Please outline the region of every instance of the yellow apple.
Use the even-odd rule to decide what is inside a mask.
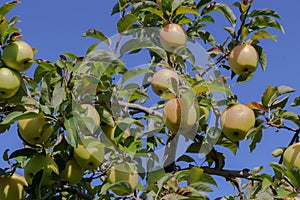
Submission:
[[[86,117],[90,118],[90,119],[93,123],[93,130],[89,130],[88,125],[86,122],[80,123],[78,124],[79,128],[79,131],[84,134],[94,134],[96,131],[100,126],[100,116],[98,112],[94,106],[89,104],[82,104],[81,107],[83,109],[83,113]]]
[[[72,185],[75,184],[79,183],[82,178],[84,174],[84,169],[79,166],[77,162],[73,159],[69,159],[65,164],[65,168],[60,172],[60,177],[61,175],[62,180],[67,181],[68,181],[68,183]]]
[[[248,106],[238,103],[236,104],[231,106],[224,110],[221,115],[220,120],[222,131],[225,136],[229,139],[233,141],[239,141],[245,139],[245,137],[247,133],[250,129],[254,127],[255,123],[255,115],[252,109],[251,110]]]
[[[4,48],[2,57],[5,64],[9,67],[18,71],[24,71],[30,68],[32,64],[32,62],[34,58],[34,53],[31,46],[27,43],[23,41],[19,40],[10,43]]]
[[[46,156],[39,154],[37,154],[27,162],[24,168],[24,174],[25,178],[29,185],[33,184],[32,183],[33,178],[36,173],[43,169],[43,174],[41,182],[42,187],[43,186],[50,186],[54,184],[56,182],[55,181],[52,175],[52,172],[56,173],[57,175],[59,174],[59,170],[57,165],[53,159],[49,156],[48,155]]]
[[[152,85],[152,89],[154,92],[156,94],[162,97],[167,99],[171,99],[176,97],[176,94],[174,94],[176,88],[173,87],[178,87],[179,83],[179,76],[175,71],[168,69],[161,69],[154,73],[151,84]],[[170,92],[174,92],[173,93],[163,94],[164,93],[168,91]]]
[[[300,142],[299,142],[289,146],[284,152],[283,157],[284,165],[288,168],[286,169],[291,169],[292,167],[296,167],[300,169]]]
[[[18,174],[14,174],[11,176],[0,177],[0,199],[3,200],[20,200],[24,198],[26,193],[25,194],[24,186],[28,186],[28,185],[24,177]]]
[[[3,67],[1,68],[0,69],[0,98],[9,98],[15,95],[17,92],[21,84],[19,71],[17,72],[13,70],[8,68]]]
[[[232,49],[228,58],[228,61],[232,71],[239,75],[247,74],[255,71],[257,67],[258,63],[258,58],[259,60],[258,54],[256,50],[252,45],[248,44],[241,44],[239,45],[238,45]]]
[[[207,107],[203,106],[199,106],[199,114],[200,116],[199,125],[202,125],[206,123],[209,117],[209,109],[208,111]]]
[[[53,129],[53,125],[43,117],[38,117],[36,118],[32,118],[19,120],[18,122],[18,126],[20,134],[25,141],[31,144],[42,144],[48,140],[52,133]],[[39,113],[39,110],[29,110],[24,113],[36,112],[34,113]]]
[[[91,136],[85,136],[81,138],[80,139],[77,148],[74,149],[74,158],[80,167],[85,169],[92,170],[96,169],[101,163],[103,161],[104,155],[104,148],[99,140]]]
[[[164,28],[161,29],[160,34],[160,40],[161,44],[166,50],[170,52],[174,52],[178,47],[182,47],[186,45],[187,37],[185,30],[180,26],[180,25],[172,23],[171,24],[167,24]]]
[[[132,190],[133,190],[137,187],[138,183],[138,175],[133,166],[127,163],[121,163],[123,164],[118,164],[114,166],[109,170],[108,175],[108,182],[112,184],[114,184],[120,182],[128,182],[131,186]],[[119,190],[116,188],[112,188],[112,191],[116,194],[120,196],[125,196],[129,195],[129,194],[121,190]]]
[[[166,126],[171,132],[175,134],[178,133],[185,133],[191,130],[192,128],[195,124],[198,119],[198,109],[195,104],[189,105],[186,99],[182,98],[176,98],[168,101],[165,106],[163,112],[163,116],[164,122]]]
[[[118,126],[118,122],[117,124],[116,122],[114,127],[107,125],[102,127],[102,129],[106,137],[107,138],[113,143],[115,143],[115,131]],[[125,133],[121,133],[123,134],[122,138],[125,139],[129,137],[130,136],[130,132],[127,128],[126,130],[121,130]]]

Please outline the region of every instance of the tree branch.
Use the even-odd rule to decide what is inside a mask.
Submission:
[[[118,103],[119,105],[127,108],[127,109],[131,109],[140,111],[149,115],[153,115],[159,117],[159,118],[163,118],[162,114],[161,113],[150,108],[144,107],[144,106],[132,103],[125,102],[121,101],[118,101],[117,105]]]

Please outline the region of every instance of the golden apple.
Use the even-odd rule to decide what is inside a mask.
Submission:
[[[17,72],[13,70],[8,68],[3,67],[1,68],[0,69],[0,98],[9,98],[15,95],[17,92],[21,84],[19,71]]]
[[[255,123],[255,115],[252,109],[245,105],[237,103],[237,104],[231,106],[224,110],[221,115],[220,120],[222,131],[225,136],[229,139],[233,141],[239,141],[245,139],[245,137],[247,133],[250,129],[254,127]]]
[[[242,44],[238,45],[232,49],[228,58],[228,61],[232,71],[239,75],[241,75],[251,73],[255,71],[257,67],[259,58],[258,54],[256,50],[252,45],[248,44]]]
[[[32,118],[19,120],[18,122],[18,126],[21,137],[27,142],[31,144],[42,144],[48,140],[52,133],[53,129],[53,125],[43,117],[39,117],[35,118]],[[39,110],[29,110],[24,113],[36,112],[34,113],[39,113]]]
[[[32,183],[33,178],[36,173],[43,169],[43,174],[41,182],[42,187],[43,186],[50,186],[54,184],[56,182],[55,181],[52,175],[52,172],[56,173],[57,175],[59,174],[59,170],[57,165],[53,159],[49,156],[48,155],[46,156],[39,154],[36,155],[28,161],[24,168],[24,174],[25,178],[29,185],[33,184]]]
[[[131,186],[132,190],[133,190],[137,187],[138,183],[138,175],[133,166],[127,163],[121,163],[123,164],[118,164],[114,166],[109,170],[108,175],[108,182],[112,184],[114,184],[120,182],[128,182]],[[112,188],[112,191],[116,194],[120,196],[125,196],[129,195],[129,194],[121,190],[119,190],[116,188]]]
[[[151,84],[152,85],[152,89],[154,92],[156,94],[162,97],[167,99],[171,99],[176,97],[176,94],[174,94],[176,88],[173,87],[178,87],[179,83],[179,76],[175,71],[168,69],[161,69],[154,73]],[[173,93],[169,93],[164,95],[162,94],[168,91],[170,92],[174,92]]]
[[[80,167],[85,169],[92,170],[96,169],[101,163],[103,161],[104,155],[104,148],[99,140],[91,136],[85,136],[81,138],[80,139],[77,148],[74,149],[74,158]]]
[[[91,130],[90,131],[88,127],[91,125],[89,125],[85,122],[77,124],[79,125],[79,129],[81,133],[86,134],[94,134],[96,131],[100,126],[100,116],[98,112],[94,106],[89,104],[82,104],[81,107],[83,110],[83,114],[90,119],[93,124],[92,125],[93,129]]]
[[[292,167],[296,167],[300,169],[300,142],[299,142],[289,146],[284,152],[283,157],[284,165],[288,168],[286,169],[291,169]]]
[[[75,184],[79,183],[82,178],[84,174],[84,169],[79,166],[77,162],[73,159],[69,159],[65,164],[65,168],[60,172],[60,177],[61,175],[62,180],[67,181],[68,181],[68,183],[72,185]]]
[[[195,124],[198,119],[198,109],[195,104],[189,105],[186,99],[182,98],[176,98],[168,101],[165,106],[163,112],[163,116],[164,122],[166,126],[171,132],[175,134],[178,133],[185,133],[191,130],[192,128]]]
[[[23,41],[19,40],[10,43],[4,48],[2,57],[5,64],[9,67],[18,71],[24,71],[30,68],[32,64],[32,62],[34,58],[34,53],[31,46],[27,43]]]
[[[187,37],[185,30],[180,26],[180,25],[172,23],[171,24],[167,24],[164,28],[161,29],[160,34],[160,40],[161,44],[166,50],[170,52],[174,52],[178,47],[182,47],[186,45]]]
[[[3,200],[20,200],[24,198],[26,193],[25,194],[24,186],[28,186],[28,185],[24,177],[18,174],[14,174],[11,176],[0,177],[0,199]]]

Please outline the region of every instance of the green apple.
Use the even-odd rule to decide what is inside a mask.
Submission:
[[[42,116],[43,117],[32,118],[19,120],[18,122],[18,126],[21,137],[27,142],[31,144],[42,144],[48,140],[52,133],[53,129],[53,128],[52,124],[48,121]],[[29,110],[24,113],[36,112],[34,113],[39,113],[39,110]]]
[[[107,177],[108,177],[108,181],[110,184],[114,184],[120,182],[128,182],[131,186],[132,190],[133,190],[137,187],[138,183],[138,175],[136,171],[135,172],[134,167],[132,164],[126,163],[122,163],[114,166],[109,170]],[[126,196],[130,194],[116,188],[112,188],[112,191],[116,194],[120,196]]]
[[[175,98],[176,96],[174,93],[176,90],[177,89],[173,87],[178,87],[179,83],[179,76],[175,71],[168,69],[161,69],[154,73],[151,84],[152,85],[152,89],[154,92],[156,94],[164,98],[169,99]],[[174,92],[173,93],[163,94],[164,93],[168,91],[170,92]]]
[[[186,99],[182,98],[176,98],[168,101],[165,106],[163,112],[163,116],[164,122],[166,126],[171,132],[175,134],[178,133],[185,133],[191,130],[193,126],[194,126],[198,119],[198,109],[195,104],[189,105]]]
[[[236,104],[231,106],[224,110],[221,114],[220,121],[223,134],[229,139],[233,141],[239,141],[245,139],[245,137],[247,133],[250,129],[254,127],[255,123],[255,115],[252,109],[251,110],[248,106],[238,103]]]
[[[237,73],[235,74],[241,75],[251,73],[255,71],[257,67],[259,58],[258,54],[256,50],[252,45],[248,44],[240,44],[233,48],[230,53],[228,59],[229,64],[233,72]]]
[[[199,106],[199,114],[200,116],[199,125],[202,125],[206,123],[209,117],[209,111],[207,107],[203,106]]]
[[[62,180],[67,181],[68,181],[68,183],[72,185],[75,184],[79,183],[82,178],[84,174],[84,169],[79,166],[77,162],[73,159],[69,159],[65,164],[65,168],[60,172],[60,177],[61,175]]]
[[[3,67],[1,68],[0,69],[0,98],[9,98],[15,95],[17,92],[21,84],[19,71],[17,72],[8,68]]]
[[[182,47],[186,45],[187,37],[185,30],[179,25],[177,24],[172,23],[167,25],[161,29],[160,34],[160,40],[161,44],[166,50],[170,52],[174,52],[178,47]]]
[[[98,112],[94,106],[89,104],[81,104],[81,108],[83,109],[82,114],[84,114],[85,117],[89,118],[92,123],[93,123],[92,126],[91,126],[85,121],[81,121],[83,122],[81,124],[79,120],[78,127],[79,125],[79,131],[84,134],[94,134],[96,131],[100,126],[100,116]],[[90,128],[87,127],[92,127],[92,130],[88,129]]]
[[[24,71],[30,68],[32,64],[32,62],[34,58],[34,53],[31,46],[27,43],[23,41],[19,40],[10,43],[4,48],[2,57],[5,64],[9,67],[18,71]]]
[[[113,143],[115,143],[115,131],[118,126],[119,122],[116,122],[114,127],[113,125],[113,127],[108,125],[102,127],[102,131],[103,131],[106,137],[107,138]],[[121,130],[125,133],[120,133],[123,134],[122,138],[124,139],[128,138],[131,134],[130,135],[130,130],[126,129],[127,130]]]
[[[59,170],[57,165],[53,159],[49,156],[48,155],[46,156],[39,154],[37,154],[27,162],[24,168],[24,174],[25,178],[29,185],[33,184],[32,183],[33,178],[36,173],[43,169],[43,174],[41,182],[42,187],[43,186],[50,186],[54,184],[56,182],[55,181],[52,175],[52,172],[56,173],[57,175],[59,174]]]
[[[11,176],[0,177],[0,199],[3,200],[20,200],[24,198],[26,193],[25,194],[24,186],[28,186],[28,185],[24,177],[18,174],[14,174]]]
[[[95,138],[91,136],[85,136],[81,138],[80,139],[78,145],[74,150],[74,158],[80,167],[86,169],[90,170],[94,170],[102,163],[104,156],[104,148],[100,141]]]
[[[288,168],[286,169],[291,169],[292,167],[296,167],[300,169],[300,142],[299,142],[289,146],[284,152],[283,157],[284,165]]]

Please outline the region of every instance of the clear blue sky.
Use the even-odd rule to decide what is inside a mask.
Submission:
[[[72,52],[78,55],[83,55],[88,47],[97,40],[92,39],[82,38],[81,34],[90,28],[95,28],[110,36],[117,34],[116,25],[119,15],[110,16],[111,10],[116,1],[112,0],[89,0],[83,1],[63,0],[65,1],[54,0],[48,1],[43,0],[39,1],[25,1],[14,9],[10,15],[18,15],[22,21],[19,25],[25,38],[23,39],[39,50],[35,57],[55,61],[63,51]],[[296,93],[291,96],[294,97],[299,95],[300,81],[299,83],[300,67],[298,59],[300,56],[299,45],[300,47],[299,36],[300,29],[297,17],[300,6],[300,1],[256,0],[254,6],[256,8],[268,8],[276,10],[281,16],[280,23],[285,27],[285,34],[282,34],[278,31],[270,31],[278,35],[278,41],[264,40],[262,44],[267,52],[268,60],[267,70],[263,73],[261,69],[257,70],[253,79],[245,84],[235,86],[234,90],[239,96],[239,101],[243,103],[250,101],[259,101],[262,93],[267,85],[287,85],[296,89]],[[248,146],[248,142],[242,142],[236,158],[225,150],[228,159],[226,164],[226,168],[238,169],[255,167],[261,165],[266,165],[271,161],[278,161],[272,157],[270,152],[277,147],[287,145],[292,136],[289,132],[281,131],[275,134],[274,129],[270,129],[264,132],[263,140],[252,154],[249,154]],[[10,131],[0,135],[0,156],[6,148],[10,148],[11,152],[17,147],[21,147],[21,141],[16,135],[16,129],[12,128]],[[223,30],[224,21],[218,19],[214,25],[209,26],[220,43],[226,33]],[[231,186],[227,184],[228,187],[224,187],[212,196],[230,194],[231,190]],[[1,161],[1,167],[7,167]],[[300,113],[298,109],[294,111]],[[232,1],[223,1],[226,2],[234,2]],[[219,178],[216,180],[224,180]]]

